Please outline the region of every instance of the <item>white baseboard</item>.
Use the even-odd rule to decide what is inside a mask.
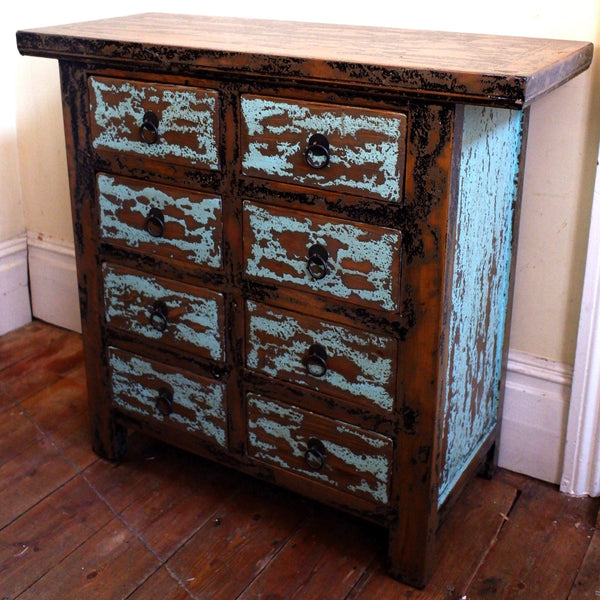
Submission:
[[[31,321],[31,310],[28,283],[27,254],[27,241],[25,235],[0,243],[0,335],[21,327]]]
[[[559,483],[562,471],[572,375],[571,367],[515,351],[509,351],[499,462],[501,467],[553,483]],[[77,331],[81,330],[78,300],[75,261],[73,247],[31,234],[28,238],[32,304],[34,316],[48,322]]]
[[[570,366],[550,361],[515,351],[509,351],[499,461],[501,467],[553,483],[559,483],[562,475],[565,441],[573,370]]]
[[[46,322],[75,331],[81,332],[81,324],[78,297],[78,291],[74,249],[73,245],[29,232],[27,241],[29,249],[29,267],[31,294],[31,301],[33,316]]]

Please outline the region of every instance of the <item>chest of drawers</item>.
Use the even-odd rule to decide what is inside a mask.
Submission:
[[[59,59],[61,77],[91,421],[95,451],[109,459],[124,459],[128,430],[135,428],[232,467],[381,524],[389,531],[390,574],[423,586],[431,570],[438,517],[478,469],[493,470],[498,441],[505,340],[510,304],[514,246],[529,104],[585,69],[591,61],[591,45],[582,43],[149,14],[17,33],[20,52]]]

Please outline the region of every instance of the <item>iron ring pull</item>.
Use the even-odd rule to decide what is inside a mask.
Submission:
[[[173,391],[165,387],[163,387],[158,390],[158,395],[155,400],[156,407],[162,416],[169,416],[173,411]]]
[[[159,209],[154,207],[150,209],[150,210],[145,220],[144,229],[148,233],[153,237],[162,237],[164,234],[165,224],[164,213]]]
[[[307,267],[308,272],[314,280],[321,280],[329,273],[328,263],[329,255],[325,246],[319,244],[315,244],[310,247],[308,252]]]
[[[144,115],[142,120],[142,124],[140,127],[140,136],[142,141],[150,145],[154,144],[158,141],[159,135],[158,128],[159,124],[159,120],[156,114],[148,110]]]
[[[323,134],[317,133],[310,136],[308,143],[308,147],[305,152],[305,160],[310,167],[317,170],[325,168],[330,163],[330,154],[329,143],[326,137]]]
[[[324,377],[328,370],[327,363],[327,356],[325,348],[319,344],[314,344],[309,347],[307,356],[304,360],[304,365],[308,374],[314,377]]]
[[[168,324],[168,309],[165,303],[161,301],[156,301],[153,305],[150,312],[150,323],[153,328],[159,332],[163,332],[167,328]]]
[[[308,442],[308,447],[304,455],[306,464],[313,470],[318,471],[322,469],[325,463],[326,450],[323,444],[320,440],[312,438]]]

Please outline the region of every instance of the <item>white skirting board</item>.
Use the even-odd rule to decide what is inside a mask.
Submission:
[[[562,473],[573,369],[569,366],[515,351],[509,351],[500,448],[499,463],[501,467],[553,483],[559,483]]]
[[[28,283],[27,252],[27,238],[23,235],[7,241],[0,242],[0,335],[23,326],[31,321],[31,310]]]
[[[518,352],[510,351],[508,364],[499,462],[502,467],[557,484],[561,478],[572,374],[570,367]],[[80,332],[80,322],[74,252],[73,247],[35,235],[29,235],[29,263],[33,312],[34,316],[48,322]]]
[[[29,232],[28,236],[31,301],[33,316],[46,322],[71,330],[81,332],[81,325],[74,248],[72,244],[68,244],[35,234]]]

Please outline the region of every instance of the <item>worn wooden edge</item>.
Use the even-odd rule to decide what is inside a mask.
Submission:
[[[528,106],[523,113],[522,126],[521,145],[519,153],[519,160],[516,195],[513,207],[511,256],[508,296],[504,332],[504,345],[502,355],[498,407],[498,420],[496,425],[497,437],[493,455],[488,468],[492,471],[497,469],[499,461],[500,443],[506,394],[506,382],[508,370],[509,341],[512,322],[517,261],[519,244],[519,238],[526,160],[528,143],[529,123],[531,110]]]
[[[451,344],[450,335],[450,321],[453,308],[451,298],[454,273],[456,245],[453,241],[456,237],[458,218],[458,202],[460,183],[458,175],[460,171],[464,123],[464,105],[456,105],[454,109],[454,118],[451,161],[449,190],[450,200],[448,207],[446,222],[446,239],[445,270],[442,285],[442,295],[443,301],[440,307],[440,319],[441,327],[439,352],[439,372],[444,374],[448,372],[449,357]],[[437,436],[437,452],[435,459],[437,473],[442,474],[445,467],[447,455],[447,437],[444,433],[445,429],[444,417],[449,399],[447,387],[447,379],[444,375],[438,382],[438,407],[439,405]],[[441,480],[436,481],[436,498],[439,510],[441,508],[439,499]]]
[[[442,305],[446,266],[448,215],[451,203],[450,174],[455,141],[456,106],[415,106],[412,113],[414,121],[410,131],[407,155],[407,172],[414,173],[406,189],[406,206],[409,213],[420,210],[420,217],[415,219],[422,229],[406,233],[421,241],[421,247],[407,253],[403,282],[405,296],[411,297],[420,325],[410,329],[400,348],[398,368],[396,416],[401,430],[396,447],[394,461],[399,467],[392,481],[392,505],[401,507],[389,529],[388,563],[390,575],[420,589],[425,586],[433,571],[436,530],[438,523],[438,479],[437,468],[440,439],[441,407],[437,401],[440,393],[439,371],[443,309]],[[435,161],[439,180],[434,182],[428,167]]]
[[[342,56],[328,47],[335,34],[342,36],[347,31],[344,27],[315,24],[237,19],[209,19],[197,16],[189,17],[200,29],[205,25],[213,35],[221,28],[231,36],[221,43],[199,42],[195,36],[178,37],[175,28],[168,42],[166,34],[170,26],[175,27],[177,15],[155,15],[150,14],[95,22],[19,31],[16,35],[18,48],[21,54],[74,61],[96,60],[126,67],[135,64],[170,73],[193,70],[214,71],[227,71],[237,75],[263,76],[279,79],[292,79],[300,76],[315,83],[329,81],[344,85],[365,86],[397,91],[412,97],[490,105],[519,109],[587,69],[592,61],[593,44],[581,42],[557,42],[561,47],[549,52],[547,60],[538,59],[520,68],[485,68],[483,61],[479,71],[463,65],[458,57],[456,64],[438,68],[402,59],[402,53],[398,49],[398,58],[365,56],[350,51]],[[246,35],[246,23],[256,39],[260,32],[282,27],[284,31],[305,32],[309,39],[321,30],[325,40],[325,49],[306,48],[306,54],[300,54],[297,48],[285,45],[285,35],[280,36],[284,42],[272,46],[268,38],[255,51],[239,48],[241,36]],[[429,32],[433,35],[444,36],[451,40],[462,35],[475,45],[480,40],[510,41],[510,37]],[[144,22],[165,24],[154,38],[152,32],[141,42],[139,30],[129,33],[128,24],[134,29]],[[382,35],[394,35],[397,30],[363,27],[347,28],[350,35],[354,31],[373,37],[380,31]]]

